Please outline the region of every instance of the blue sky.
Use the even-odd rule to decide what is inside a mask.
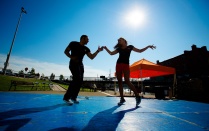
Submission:
[[[209,0],[0,0],[0,68],[3,67],[6,60],[6,56],[9,51],[19,16],[21,7],[24,7],[28,14],[23,14],[9,61],[9,68],[15,71],[19,71],[27,67],[30,69],[34,67],[36,72],[48,76],[53,73],[58,77],[61,73],[65,76],[70,76],[71,74],[68,68],[69,59],[64,54],[64,50],[70,41],[79,41],[80,35],[85,34],[89,36],[89,41],[88,46],[93,54],[97,50],[98,46],[107,46],[110,50],[114,50],[113,48],[119,37],[123,37],[132,45],[140,49],[152,44],[158,47],[154,50],[149,49],[142,53],[131,52],[130,64],[143,58],[155,63],[158,60],[163,61],[179,55],[183,54],[184,50],[191,50],[191,47],[194,43],[198,47],[206,46],[209,48]],[[86,56],[84,57],[85,73],[85,77],[109,76],[110,72],[112,77],[115,71],[115,64],[119,54],[111,56],[105,51],[99,53],[95,59],[91,60]]]

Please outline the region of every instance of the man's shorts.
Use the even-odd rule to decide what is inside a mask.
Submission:
[[[117,63],[116,66],[116,72],[130,71],[129,64]]]

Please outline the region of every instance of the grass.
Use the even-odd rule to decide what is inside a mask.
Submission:
[[[8,91],[10,87],[11,81],[12,80],[19,81],[32,82],[36,82],[40,83],[37,85],[39,86],[38,90],[50,90],[49,85],[48,87],[48,83],[50,83],[50,81],[48,80],[42,80],[34,78],[28,78],[16,77],[12,76],[0,75],[0,91]],[[32,87],[28,86],[29,87],[25,86],[17,86],[16,88],[17,92],[19,90],[25,90],[23,91],[31,90]],[[14,90],[14,87],[12,87],[11,90]],[[33,90],[36,90],[34,87]],[[42,83],[46,83],[46,85],[44,84]]]
[[[89,88],[81,87],[80,91],[83,92],[91,92],[91,90]],[[59,84],[58,85],[66,89],[67,90],[69,85]]]
[[[9,91],[9,90],[11,84],[11,80],[19,81],[32,82],[36,82],[40,83],[38,85],[38,87],[39,85],[38,90],[50,90],[49,86],[47,85],[49,84],[44,85],[43,82],[46,83],[50,83],[57,84],[62,87],[66,89],[67,90],[69,85],[55,83],[48,80],[42,80],[34,78],[26,78],[11,76],[1,75],[0,73],[0,91]],[[17,86],[16,89],[16,91],[31,91],[31,88],[33,87],[27,86]],[[81,87],[81,91],[90,92],[90,89],[83,87]],[[14,87],[12,87],[11,90],[14,90]],[[36,90],[36,88],[33,88],[33,90]]]

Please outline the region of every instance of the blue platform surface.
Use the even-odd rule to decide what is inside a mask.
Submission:
[[[126,103],[121,106],[116,106],[120,98],[118,97],[93,96],[88,99],[84,96],[79,96],[78,99],[81,103],[70,106],[63,102],[63,95],[59,94],[32,94],[26,93],[4,92],[0,92],[0,130],[15,131],[15,130],[22,131],[62,131],[81,130],[92,131],[96,130],[107,131],[147,131],[172,131],[170,130],[179,131],[196,131],[209,130],[209,104],[179,100],[169,100],[147,99],[142,99],[141,104],[137,107],[135,107],[135,97],[126,97]]]

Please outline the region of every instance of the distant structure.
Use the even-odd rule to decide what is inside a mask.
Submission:
[[[206,46],[202,46],[201,48],[197,48],[196,45],[192,45],[192,50],[190,51],[185,50],[184,52],[185,53],[175,57],[161,62],[157,61],[157,64],[166,66],[173,67],[176,69],[176,73],[178,77],[198,78],[207,77],[209,76],[209,50],[208,52]]]
[[[196,45],[192,45],[191,48],[193,49],[189,51],[185,50],[183,55],[182,53],[181,55],[175,57],[161,62],[157,61],[157,64],[170,67],[174,67],[176,70],[177,81],[177,85],[175,95],[176,93],[179,98],[183,98],[193,100],[198,100],[202,101],[209,102],[209,96],[208,98],[209,88],[209,52],[206,47],[207,46],[201,46],[203,47],[199,48],[198,49]]]

